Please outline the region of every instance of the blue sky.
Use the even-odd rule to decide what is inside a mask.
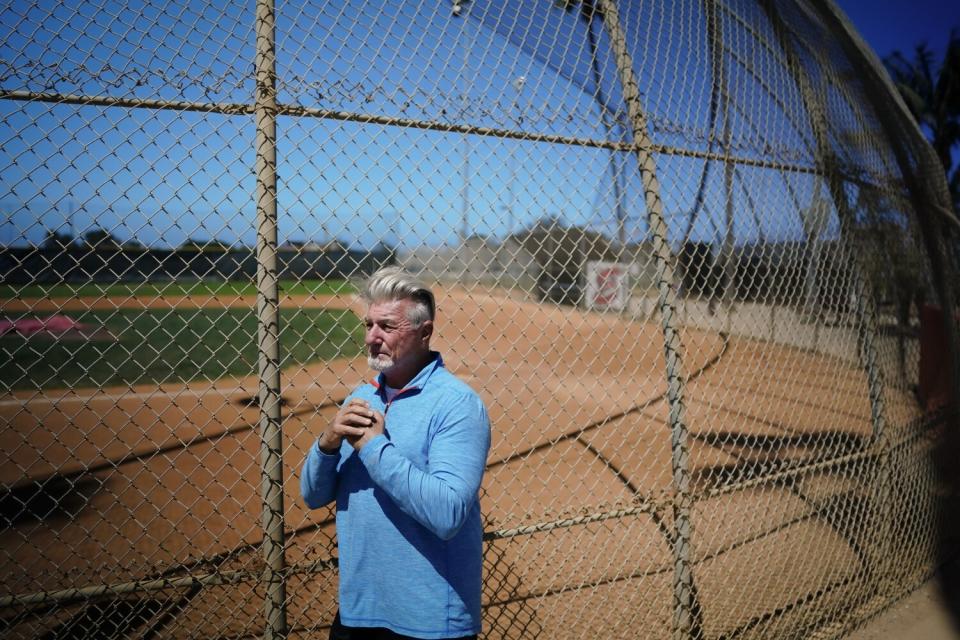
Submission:
[[[960,31],[960,3],[955,0],[836,0],[838,4],[848,16],[861,34],[882,59],[896,50],[909,54],[917,44],[925,41],[942,55],[951,25]]]
[[[935,53],[935,61],[939,64],[942,60],[952,27],[960,37],[960,0],[835,0],[867,42],[882,60],[897,51],[911,59],[917,45],[924,43]],[[960,149],[955,148],[952,155],[955,167],[960,160]]]
[[[613,235],[611,156],[609,151],[456,135],[310,119],[280,118],[280,239],[322,240],[333,238],[368,248],[380,240],[407,247],[455,241],[467,209],[467,231],[500,237],[543,216],[555,216],[568,224],[587,224]],[[253,135],[250,118],[179,112],[29,104],[0,101],[0,208],[0,243],[41,240],[49,229],[81,234],[98,226],[154,246],[175,246],[191,237],[253,244]],[[545,71],[535,58],[470,21],[448,19],[426,20],[412,1],[390,5],[398,16],[422,21],[419,27],[401,34],[389,32],[390,11],[374,3],[357,3],[352,31],[334,31],[338,3],[280,2],[278,25],[282,100],[354,111],[453,121],[467,108],[471,124],[518,127],[514,114],[524,113],[523,129],[592,138],[616,136],[598,124],[597,101],[581,88],[590,71],[583,63],[586,38],[570,24],[548,25],[559,14],[548,1],[515,6],[545,14],[523,17],[549,57],[577,42],[580,62],[568,78]],[[234,3],[225,15],[208,3],[184,2],[190,10],[167,9],[165,3],[145,0],[141,9],[115,16],[97,8],[75,12],[65,3],[48,10],[14,1],[1,15],[0,57],[15,70],[33,69],[22,83],[35,90],[99,90],[103,75],[113,77],[115,94],[158,98],[242,102],[247,100],[252,18],[248,6]],[[941,51],[950,25],[960,25],[958,2],[846,1],[839,3],[880,57],[925,40]],[[703,38],[689,31],[680,35],[701,48],[674,47],[671,57],[661,48],[641,67],[662,74],[665,80],[643,83],[651,115],[676,113],[689,126],[706,128],[707,83],[697,51],[703,51]],[[676,179],[662,186],[665,207],[680,219],[691,206],[702,161],[663,156],[660,168]],[[791,193],[811,195],[813,187],[802,175],[768,187],[764,173],[743,167],[741,181],[750,180],[768,200],[740,205],[752,208],[773,206]],[[714,239],[722,232],[722,170],[705,176],[713,201],[712,212],[699,218],[693,234]],[[661,29],[683,18],[683,3],[643,4],[643,21],[626,7],[623,21]],[[634,176],[623,183],[631,238],[643,237],[642,191]],[[472,6],[488,20],[510,25],[507,3],[477,1]],[[737,237],[755,237],[765,232],[745,215],[738,219]],[[784,216],[766,234],[796,235],[799,222]],[[402,71],[387,73],[377,55],[393,51]],[[780,139],[799,145],[798,135],[781,124]],[[668,143],[695,145],[697,141],[661,134]],[[615,86],[604,84],[607,100],[616,104]],[[220,81],[212,91],[202,86],[208,78]],[[752,136],[745,123],[735,122],[747,139]],[[774,105],[753,104],[773,114]],[[743,91],[755,89],[742,77]],[[72,76],[64,86],[58,74]]]

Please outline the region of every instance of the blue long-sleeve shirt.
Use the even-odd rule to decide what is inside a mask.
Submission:
[[[391,402],[386,402],[382,380],[359,387],[351,396],[369,401],[371,408],[385,414],[385,433],[374,438],[358,452],[345,440],[337,454],[327,454],[313,444],[301,473],[301,491],[307,505],[315,509],[336,499],[340,575],[339,590],[341,622],[354,627],[386,627],[400,634],[429,639],[479,634],[482,560],[482,528],[478,496],[490,443],[490,425],[486,409],[476,392],[445,369],[438,353],[433,359]]]

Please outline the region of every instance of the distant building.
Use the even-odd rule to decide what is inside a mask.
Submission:
[[[439,281],[477,282],[507,286],[524,286],[534,278],[537,270],[534,258],[511,238],[502,242],[480,235],[468,237],[460,246],[420,247],[399,257],[399,263],[409,270]]]

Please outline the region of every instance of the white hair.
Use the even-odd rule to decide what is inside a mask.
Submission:
[[[398,267],[384,267],[372,274],[367,281],[361,296],[367,304],[404,300],[410,300],[414,302],[407,315],[409,320],[416,328],[428,320],[433,320],[435,315],[435,300],[433,292],[422,282],[409,273]]]

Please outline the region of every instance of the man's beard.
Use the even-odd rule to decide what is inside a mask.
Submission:
[[[381,372],[391,368],[394,364],[393,359],[388,356],[383,358],[375,356],[368,356],[368,365],[373,371]]]

